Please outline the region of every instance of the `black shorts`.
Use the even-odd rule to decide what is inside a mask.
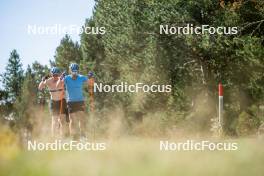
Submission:
[[[80,111],[85,111],[85,108],[84,101],[80,101],[78,102],[67,102],[67,105],[68,113],[72,113]]]
[[[66,100],[64,99],[56,101],[54,100],[50,100],[50,104],[49,108],[50,106],[50,112],[53,114],[51,115],[55,115],[66,114],[67,112]]]

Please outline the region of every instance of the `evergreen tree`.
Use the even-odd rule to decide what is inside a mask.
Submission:
[[[212,117],[216,115],[216,107],[203,111],[195,111],[201,107],[206,107],[210,104],[218,105],[216,101],[218,83],[223,82],[225,89],[225,130],[235,132],[236,128],[232,127],[241,112],[246,110],[253,104],[263,103],[264,93],[264,77],[262,73],[264,63],[263,54],[263,30],[264,8],[262,0],[239,2],[234,1],[184,0],[152,1],[142,0],[129,1],[125,0],[117,0],[109,1],[101,0],[96,2],[96,6],[92,17],[86,21],[85,25],[106,27],[106,34],[97,36],[81,34],[81,44],[84,66],[92,65],[91,69],[96,68],[97,81],[110,84],[125,81],[131,84],[137,82],[167,84],[171,84],[173,88],[171,94],[146,94],[140,97],[133,94],[115,94],[97,95],[97,99],[100,103],[100,108],[105,107],[111,108],[114,104],[123,105],[124,110],[142,110],[147,112],[161,110],[168,112],[181,112],[192,121],[197,117],[203,117],[198,124],[209,124]],[[160,34],[160,24],[168,25],[174,27],[191,24],[195,26],[208,25],[213,26],[238,27],[239,31],[238,35],[212,35],[208,33],[201,35],[170,35]],[[175,116],[171,113],[174,122],[178,122]],[[204,97],[202,101],[199,97]]]
[[[69,64],[73,62],[80,63],[81,57],[81,52],[79,44],[76,42],[75,44],[72,40],[69,35],[65,35],[65,37],[61,40],[60,45],[56,48],[55,59],[55,64],[58,68],[59,67],[64,70],[68,71]]]
[[[47,66],[46,65],[42,65],[38,62],[36,61],[32,64],[31,69],[32,69],[31,73],[34,80],[34,89],[31,91],[34,91],[37,96],[37,104],[42,105],[44,105],[46,101],[46,100],[49,96],[49,93],[47,89],[45,89],[41,91],[38,90],[38,86],[42,79],[42,77],[49,75],[49,70]]]
[[[17,119],[20,123],[18,124],[21,125],[25,127],[28,127],[32,125],[32,122],[34,118],[33,115],[34,115],[33,111],[36,104],[36,99],[37,101],[36,94],[36,84],[32,71],[31,67],[28,65],[25,75],[24,82],[23,80],[23,85],[21,90],[21,94],[20,101],[16,101],[15,106],[15,107],[17,114]]]
[[[4,119],[1,117],[7,116],[12,110],[12,104],[6,100],[8,100],[8,93],[4,90],[0,90],[0,121]]]
[[[20,97],[22,84],[23,82],[23,73],[22,64],[19,56],[16,50],[13,50],[10,54],[10,58],[8,59],[8,63],[6,67],[5,73],[2,75],[1,75],[3,86],[5,90],[8,94],[8,101],[13,102],[18,98]]]
[[[91,35],[84,33],[82,33],[81,36],[81,48],[82,58],[80,64],[80,68],[82,73],[85,74],[92,70],[92,71],[99,72],[100,65],[103,60],[105,57],[105,53],[102,41],[102,35],[99,34],[95,35]],[[86,19],[84,27],[96,27],[95,22],[92,18],[90,19]]]

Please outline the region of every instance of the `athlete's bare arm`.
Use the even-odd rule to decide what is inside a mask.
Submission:
[[[45,88],[46,84],[46,80],[44,81],[42,80],[39,85],[38,88],[39,90],[43,90]]]
[[[64,84],[64,79],[58,79],[57,83],[56,84],[56,88],[63,87],[65,86],[63,86]]]

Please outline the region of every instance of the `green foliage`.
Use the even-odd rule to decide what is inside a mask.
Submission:
[[[64,70],[64,71],[68,71],[68,66],[69,68],[70,63],[74,62],[76,63],[80,63],[81,57],[80,47],[78,43],[77,42],[75,43],[73,42],[69,35],[65,35],[65,37],[61,40],[60,45],[56,48],[55,59],[55,65],[60,68]]]
[[[163,114],[160,118],[164,128],[173,126],[182,122],[188,123],[193,129],[202,130],[209,130],[210,124],[210,118],[217,116],[217,84],[222,81],[224,88],[224,101],[225,113],[223,130],[230,135],[241,135],[248,134],[254,131],[258,125],[258,115],[252,115],[250,107],[255,107],[254,112],[258,110],[258,105],[263,104],[264,92],[264,48],[263,28],[264,22],[264,5],[262,0],[248,1],[228,1],[192,0],[188,1],[182,0],[170,0],[166,1],[150,0],[97,0],[92,16],[85,21],[84,27],[105,27],[107,33],[94,35],[82,33],[80,44],[73,42],[69,35],[65,36],[56,50],[55,59],[51,64],[66,70],[72,61],[80,64],[81,73],[85,75],[91,70],[95,72],[96,82],[107,84],[118,84],[123,81],[132,84],[139,82],[147,84],[171,84],[172,92],[167,94],[163,93],[99,93],[95,94],[96,108],[99,117],[104,117],[117,106],[123,109],[128,121],[137,119],[138,114],[143,116],[151,114]],[[230,27],[237,26],[239,30],[238,35],[212,35],[208,34],[200,35],[170,35],[160,34],[160,25],[179,26],[185,26],[190,23],[195,26],[208,25],[216,27],[221,26]],[[8,93],[14,93],[13,97],[19,97],[21,91],[22,77],[21,67],[17,53],[12,51],[4,82]],[[25,79],[21,96],[26,99],[25,95],[30,95],[43,75],[48,74],[48,68],[37,63],[33,63],[31,72]],[[30,105],[23,100],[18,103],[22,111],[25,117],[27,113],[22,110]],[[46,97],[47,93],[38,94],[34,91],[34,96]],[[14,77],[16,81],[12,81]]]
[[[30,121],[32,117],[32,108],[36,103],[36,84],[34,79],[32,75],[32,71],[29,65],[26,71],[25,76],[25,77],[21,91],[21,95],[20,100],[15,103],[15,106],[19,123],[22,126],[30,124]]]
[[[28,67],[25,73],[23,84],[21,91],[21,95],[19,101],[16,101],[14,107],[17,114],[16,116],[18,123],[20,126],[28,128],[30,131],[34,124],[34,123],[37,119],[36,114],[35,112],[38,110],[39,106],[38,107],[39,103],[42,107],[41,101],[40,103],[41,100],[45,101],[49,97],[49,93],[47,91],[43,91],[39,92],[38,90],[38,86],[43,76],[48,74],[49,72],[47,66],[44,66],[37,62],[34,62],[30,68],[29,64]]]
[[[210,100],[216,98],[218,82],[223,82],[225,89],[225,103],[226,111],[225,130],[231,134],[236,131],[234,125],[239,114],[253,104],[263,101],[264,92],[263,73],[263,40],[261,28],[263,27],[263,3],[259,1],[234,4],[225,3],[221,5],[216,1],[201,0],[197,1],[172,0],[164,2],[156,1],[123,1],[119,0],[109,1],[96,1],[96,6],[92,17],[86,21],[85,26],[105,26],[107,31],[105,35],[92,35],[82,34],[81,40],[83,71],[95,70],[98,82],[109,84],[125,81],[131,84],[137,82],[167,84],[173,85],[172,94],[149,94],[145,95],[123,94],[99,94],[95,96],[100,109],[111,109],[112,105],[120,104],[127,112],[140,111],[145,113],[160,110],[171,112],[185,112],[186,117],[200,117],[204,119],[200,127],[204,129],[204,124],[208,124],[211,117],[205,118],[208,114],[203,114],[201,110],[194,110],[201,104],[210,104]],[[207,24],[211,26],[239,26],[239,34],[234,36],[222,35],[159,35],[159,25],[164,24],[175,26],[184,26],[189,23],[200,25]],[[211,102],[213,105],[208,116],[216,116],[216,102]],[[205,90],[208,100],[199,99]],[[234,89],[238,90],[236,94],[231,94]]]
[[[259,125],[259,121],[256,116],[255,116],[244,111],[239,115],[237,124],[236,129],[236,131],[239,136],[243,136],[255,134],[257,130]]]
[[[8,98],[6,101],[12,102],[12,103],[19,97],[21,93],[21,89],[23,80],[23,73],[22,64],[19,56],[16,50],[13,50],[10,54],[10,58],[8,59],[8,63],[6,67],[5,72],[1,77],[4,89],[8,94]]]
[[[48,69],[47,65],[42,65],[39,63],[35,61],[32,65],[31,67],[31,71],[32,77],[34,80],[33,87],[35,88],[32,90],[37,96],[37,104],[43,105],[48,97],[49,97],[49,93],[48,90],[45,89],[41,91],[38,91],[38,88],[37,88],[39,84],[40,83],[43,76],[49,75],[49,67]]]

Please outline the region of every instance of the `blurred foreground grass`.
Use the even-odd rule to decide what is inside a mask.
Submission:
[[[189,175],[203,176],[232,175],[246,176],[250,175],[255,176],[264,176],[264,142],[256,139],[238,139],[231,142],[238,142],[238,151],[195,151],[169,152],[159,151],[159,140],[127,137],[129,138],[117,139],[112,141],[108,141],[107,150],[105,151],[42,151],[37,152],[18,150],[11,150],[11,157],[2,157],[5,152],[3,147],[1,148],[0,171],[0,175],[7,176],[42,176],[47,175],[62,176],[98,175],[105,176],[103,175],[119,176],[152,175],[150,176],[178,175],[182,176]],[[9,148],[5,148],[7,153]]]

